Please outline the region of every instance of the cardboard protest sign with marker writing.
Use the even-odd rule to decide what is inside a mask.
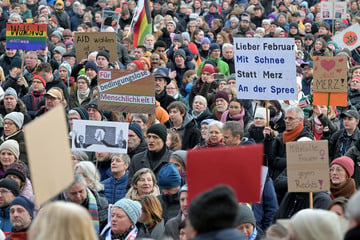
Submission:
[[[108,50],[110,55],[110,62],[114,62],[117,61],[117,48],[116,33],[114,32],[75,32],[74,38],[75,48],[77,58],[76,58],[79,63],[83,59],[87,59],[89,53],[95,51],[104,50]]]
[[[68,186],[73,180],[73,161],[71,160],[71,156],[69,144],[67,122],[63,106],[58,106],[31,122],[24,127],[24,136],[26,144],[32,183],[36,199],[36,203],[40,205],[49,200]]]
[[[47,28],[47,24],[43,24],[23,23],[24,24],[16,23],[11,24],[6,24],[6,49],[33,50],[42,50],[46,49]]]
[[[347,28],[340,32],[336,34],[335,35],[333,38],[334,42],[336,42],[339,48],[348,48],[349,50],[353,50],[359,46],[360,44],[359,37],[360,31],[360,27],[359,23],[356,23]]]
[[[290,142],[286,144],[288,188],[288,192],[316,192],[325,191],[330,189],[329,167],[328,150],[328,144],[327,140],[322,140],[318,141]]]
[[[99,105],[102,110],[136,113],[155,113],[155,101],[154,78],[149,71],[137,71],[108,69],[110,70],[106,70],[100,71],[98,75],[98,87],[100,95],[99,100]]]
[[[333,57],[315,56],[314,59],[313,87],[313,92],[328,92],[347,93],[347,61],[346,57]]]
[[[257,144],[259,145],[250,145],[234,147],[212,148],[189,151],[187,157],[187,171],[188,195],[188,201],[190,201],[197,195],[217,185],[222,184],[228,185],[232,187],[236,194],[238,202],[254,203],[259,202],[261,193],[261,167],[263,163],[263,145]]]
[[[297,100],[296,67],[294,63],[295,55],[295,50],[294,39],[290,38],[234,38],[234,56],[236,75],[237,89],[238,95],[243,99],[274,100]]]

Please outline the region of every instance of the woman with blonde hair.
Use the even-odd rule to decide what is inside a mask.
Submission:
[[[140,222],[144,223],[147,229],[150,234],[150,237],[154,239],[161,239],[165,229],[164,225],[164,221],[162,217],[163,210],[160,202],[156,196],[149,195],[145,195],[140,198],[140,202],[142,206],[142,213],[140,218],[139,219]]]
[[[28,233],[28,239],[31,240],[98,240],[90,215],[86,209],[75,203],[60,201],[50,203],[43,208],[32,223]]]
[[[141,196],[146,195],[151,195],[156,196],[160,195],[160,191],[158,186],[157,185],[157,180],[152,170],[148,168],[142,168],[135,173],[131,181],[131,186],[126,195],[125,198],[129,198],[133,200],[139,200]]]

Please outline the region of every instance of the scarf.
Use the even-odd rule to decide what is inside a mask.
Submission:
[[[283,134],[283,143],[286,144],[288,142],[290,142],[296,139],[300,134],[304,128],[304,126],[302,122],[301,124],[300,124],[296,127],[293,129],[289,131],[284,131]]]
[[[46,89],[44,89],[40,91],[31,91],[32,99],[33,110],[37,110],[39,109],[39,105],[40,101],[44,98],[44,96],[46,93]]]
[[[79,102],[80,106],[84,100],[87,100],[85,99],[89,96],[90,90],[90,88],[88,88],[84,91],[80,91],[78,88],[77,93],[77,98]]]
[[[282,113],[280,110],[279,113],[273,117],[270,118],[270,121],[274,123],[274,124],[281,119],[282,115]]]
[[[132,185],[124,198],[128,198],[132,200],[140,200],[141,196],[138,193],[137,189],[135,189]],[[150,195],[155,196],[155,197],[159,195],[160,195],[160,191],[158,186],[156,185],[154,185],[153,190],[152,192],[147,195]]]
[[[95,196],[93,194],[89,189],[87,189],[88,203],[88,210],[92,218],[93,222],[93,224],[97,233],[99,233],[99,221],[98,212],[98,208]]]
[[[255,240],[257,237],[257,233],[258,235],[257,230],[255,226],[253,232],[251,235],[248,239],[249,240]]]
[[[108,232],[106,235],[106,236],[105,240],[119,239],[120,240],[132,240],[136,239],[138,232],[138,230],[136,226],[131,226],[127,231],[122,234],[113,234],[113,233],[110,229]]]
[[[220,141],[221,142],[213,143],[208,140],[206,142],[204,146],[205,148],[218,147],[222,147],[226,145],[224,143],[222,138]]]
[[[226,121],[239,121],[242,125],[244,128],[244,124],[243,117],[245,116],[245,112],[243,108],[242,110],[239,114],[231,115],[230,116],[229,110],[227,110],[228,114],[227,115]]]
[[[331,184],[330,190],[331,192],[331,198],[334,199],[338,197],[342,196],[348,199],[349,198],[356,192],[356,188],[354,179],[350,178],[348,178],[344,184],[336,185]]]

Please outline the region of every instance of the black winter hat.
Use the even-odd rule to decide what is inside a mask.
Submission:
[[[156,124],[152,125],[149,129],[148,127],[147,133],[152,133],[157,135],[162,139],[164,143],[166,143],[167,137],[167,130],[165,126],[166,125],[160,124]]]
[[[99,51],[98,52],[98,53],[96,57],[97,58],[98,56],[102,56],[105,57],[109,62],[110,58],[110,55],[108,51],[106,50],[101,50]]]
[[[24,164],[15,162],[8,166],[8,167],[6,171],[5,170],[4,178],[5,178],[9,175],[14,175],[18,177],[25,183],[27,175],[26,172],[26,168]]]
[[[18,184],[15,180],[9,178],[5,178],[5,179],[0,180],[0,188],[5,188],[11,191],[15,197],[19,195],[20,193],[20,188]]]
[[[198,233],[203,233],[229,228],[233,228],[235,225],[235,221],[237,216],[238,206],[237,200],[234,191],[230,187],[223,185],[219,185],[207,191],[202,193],[193,199],[190,204],[188,217],[191,224]]]

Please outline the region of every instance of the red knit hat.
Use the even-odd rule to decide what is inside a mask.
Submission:
[[[214,74],[215,72],[214,68],[213,68],[209,66],[206,66],[202,68],[201,73],[206,72],[211,73],[209,74]]]
[[[188,45],[188,49],[194,54],[192,55],[195,55],[199,53],[198,50],[197,46],[192,42],[191,41]]]
[[[137,71],[141,70],[145,70],[144,65],[140,60],[135,60],[131,62],[137,66]]]
[[[345,156],[334,159],[331,163],[330,166],[330,167],[335,164],[337,164],[343,167],[347,173],[348,177],[349,177],[353,176],[354,172],[354,161],[350,158],[346,156]]]
[[[45,79],[41,76],[39,75],[36,75],[32,78],[34,79],[32,80],[37,79],[39,80],[43,83],[44,87],[46,87],[46,83]]]

